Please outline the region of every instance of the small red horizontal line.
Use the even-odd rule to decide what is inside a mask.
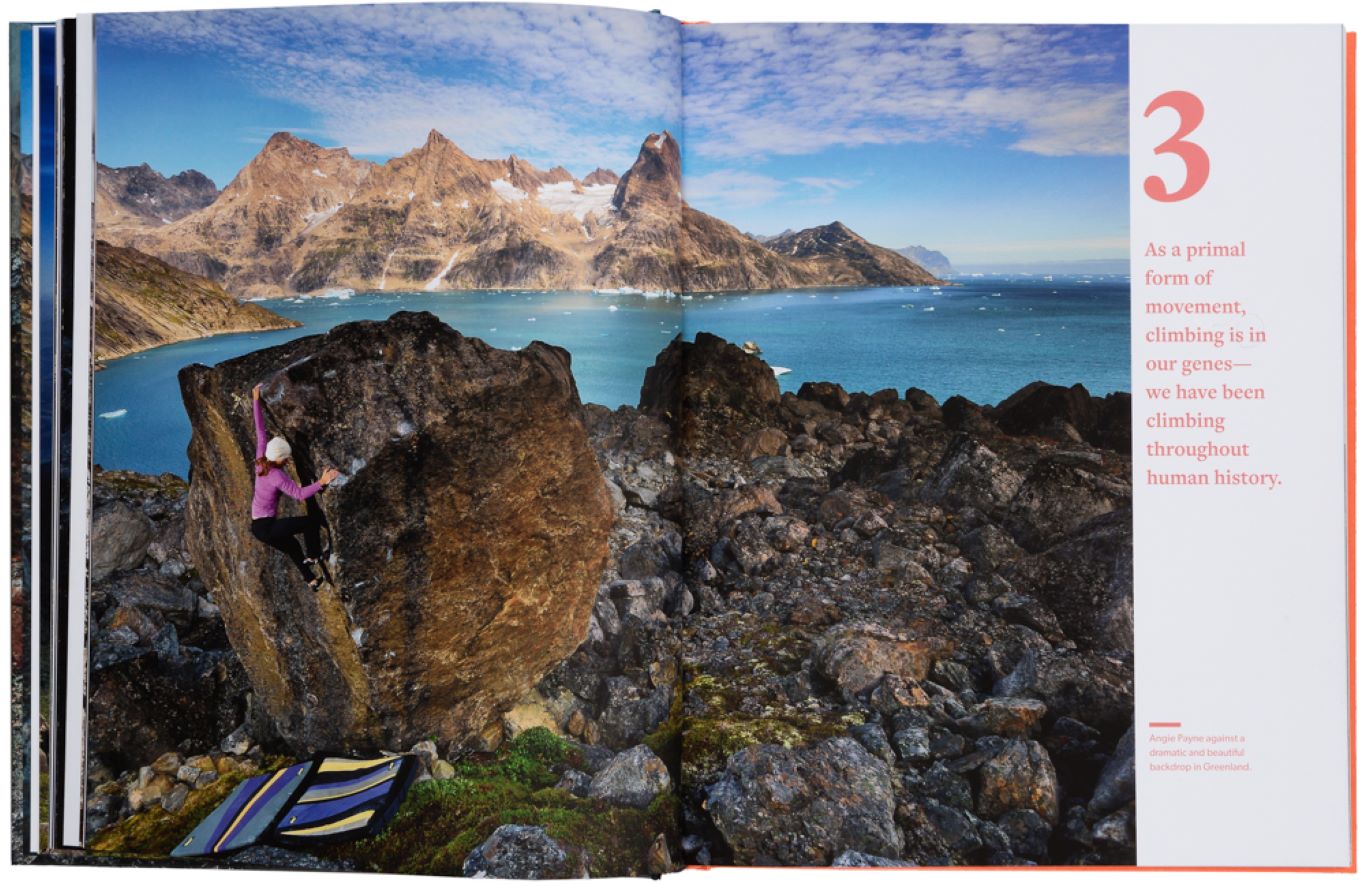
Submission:
[[[1149,723],[1149,728],[1178,728],[1182,726],[1181,722],[1176,721],[1164,722],[1154,721]]]

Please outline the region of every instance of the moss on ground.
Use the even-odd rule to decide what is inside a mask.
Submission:
[[[133,815],[95,834],[90,843],[90,850],[97,853],[146,857],[166,856],[246,777],[248,773],[233,773],[223,776],[204,788],[190,792],[183,807],[175,813],[168,812],[158,805]],[[267,768],[286,765],[288,761],[280,760],[269,764]]]
[[[672,847],[677,847],[679,814],[676,797],[662,794],[646,809],[614,807],[599,800],[583,799],[552,786],[559,780],[553,769],[560,763],[574,764],[575,749],[540,726],[522,733],[496,756],[457,763],[454,778],[426,781],[414,786],[393,821],[378,837],[337,847],[330,853],[367,870],[396,873],[459,875],[466,855],[502,824],[537,825],[575,852],[593,876],[620,876],[646,874],[646,858],[651,843],[662,832]]]
[[[658,835],[664,834],[673,852],[677,852],[679,808],[675,795],[661,795],[646,809],[616,807],[599,800],[579,798],[554,787],[564,766],[582,765],[576,748],[540,726],[522,733],[498,753],[457,763],[455,777],[415,784],[387,829],[371,839],[320,849],[319,854],[350,861],[364,871],[422,874],[460,874],[465,856],[503,824],[539,825],[568,848],[593,876],[646,875],[648,850]],[[165,856],[246,777],[234,773],[190,795],[181,811],[169,814],[158,806],[132,816],[94,836],[90,849],[100,853],[144,857]],[[289,763],[272,760],[267,769]]]

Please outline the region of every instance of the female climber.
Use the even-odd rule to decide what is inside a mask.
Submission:
[[[319,563],[321,555],[321,528],[320,515],[316,508],[309,508],[306,517],[277,518],[277,503],[281,493],[300,501],[305,501],[318,493],[339,476],[339,472],[331,468],[325,469],[318,482],[301,487],[291,479],[284,469],[291,457],[291,447],[287,441],[278,436],[267,440],[267,432],[260,399],[261,384],[252,389],[253,411],[256,435],[255,483],[253,496],[251,532],[255,538],[287,555],[298,569],[311,589],[318,590],[324,577],[314,572],[313,566]],[[306,556],[295,536],[301,533],[304,537]]]

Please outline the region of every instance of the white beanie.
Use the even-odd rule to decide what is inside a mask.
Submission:
[[[266,459],[272,462],[278,462],[290,457],[292,451],[288,442],[283,438],[278,436],[271,439],[266,446],[265,455]]]

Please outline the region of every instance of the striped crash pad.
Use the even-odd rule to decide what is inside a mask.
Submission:
[[[380,832],[397,810],[416,774],[416,760],[410,754],[359,760],[339,757],[320,757],[246,779],[171,852],[172,857],[222,856],[260,843],[297,848],[369,837]]]

